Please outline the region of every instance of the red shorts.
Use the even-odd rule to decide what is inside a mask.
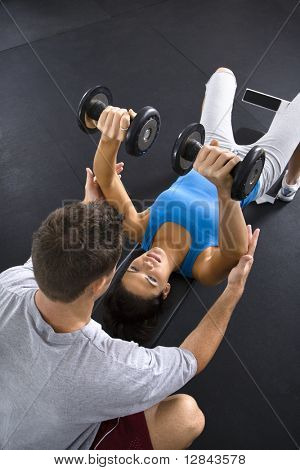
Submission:
[[[153,450],[149,432],[144,412],[140,412],[132,415],[105,421],[102,422],[91,448],[97,450]]]

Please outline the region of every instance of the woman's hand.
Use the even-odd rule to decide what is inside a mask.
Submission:
[[[122,142],[125,139],[127,131],[130,125],[130,118],[131,114],[125,109],[121,109],[117,107],[107,106],[101,114],[97,124],[97,128],[101,131],[101,139],[103,142],[112,141]]]
[[[85,196],[83,202],[85,204],[89,204],[87,203],[91,202],[99,200],[104,200],[104,196],[102,191],[91,169],[90,168],[86,168],[86,172],[87,174],[86,178],[85,191]],[[121,174],[124,168],[124,164],[125,163],[121,162],[116,164],[116,172],[119,176],[121,179]]]
[[[254,255],[256,248],[260,232],[260,229],[256,229],[252,235],[252,230],[251,225],[247,225],[248,241],[248,253],[241,257],[237,266],[232,269],[228,277],[228,282],[227,287],[237,292],[243,292],[247,279],[252,267],[254,259]]]
[[[238,156],[226,149],[219,148],[217,140],[212,140],[210,145],[204,145],[198,154],[193,166],[193,168],[214,184],[217,188],[220,196],[230,197],[233,179],[230,173],[234,166],[241,160]]]

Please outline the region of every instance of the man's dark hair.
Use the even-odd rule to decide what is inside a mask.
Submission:
[[[157,323],[163,301],[163,294],[147,299],[136,295],[130,292],[125,288],[120,280],[114,285],[112,290],[106,295],[104,301],[105,311],[103,317],[103,325],[106,330],[113,337],[129,341],[134,341],[141,345],[145,345],[151,338],[154,329]]]
[[[113,270],[120,256],[122,247],[122,220],[118,212],[105,202],[97,201],[86,205],[80,202],[67,205],[52,212],[33,235],[32,252],[32,260],[35,278],[40,289],[49,299],[66,303],[76,300],[90,284]]]

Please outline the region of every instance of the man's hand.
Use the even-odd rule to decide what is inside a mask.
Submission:
[[[237,266],[232,269],[229,275],[227,287],[232,290],[242,293],[244,289],[247,279],[252,267],[254,259],[254,255],[256,248],[260,232],[260,229],[256,229],[252,235],[252,230],[251,225],[247,225],[248,239],[248,253],[241,257]]]
[[[91,169],[90,168],[86,168],[86,172],[87,174],[86,178],[85,191],[85,196],[83,202],[85,204],[89,204],[87,203],[91,202],[104,199],[104,196],[102,191]],[[116,172],[119,176],[121,179],[121,174],[124,168],[124,164],[125,163],[121,162],[116,164]]]
[[[113,141],[122,142],[125,138],[128,129],[130,125],[130,118],[131,114],[128,110],[115,107],[111,106],[107,106],[105,110],[101,114],[97,124],[97,128],[101,131],[102,136],[101,137],[102,142]]]
[[[198,154],[193,166],[193,168],[214,184],[217,188],[220,196],[229,197],[230,199],[231,190],[233,179],[230,173],[234,166],[241,160],[238,156],[226,149],[221,149],[218,145],[218,141],[212,139],[210,145],[204,145]]]

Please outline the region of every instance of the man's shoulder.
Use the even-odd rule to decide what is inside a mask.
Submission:
[[[87,337],[94,352],[97,352],[110,363],[115,363],[116,365],[128,367],[141,368],[145,367],[145,362],[149,361],[149,354],[151,355],[150,351],[140,346],[135,341],[127,341],[120,339],[111,337],[109,334],[104,331],[101,324],[93,320],[91,320],[87,326],[81,330],[83,335]]]
[[[13,294],[20,295],[29,289],[37,288],[37,283],[34,276],[33,268],[31,258],[24,264],[12,267],[0,273],[0,289],[9,292]]]

